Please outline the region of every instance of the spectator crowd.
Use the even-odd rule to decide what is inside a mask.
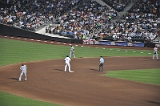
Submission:
[[[104,2],[114,9],[119,12],[124,10],[126,6],[127,8],[127,4],[128,5],[133,1],[131,0],[103,0]]]
[[[100,30],[105,24],[109,23],[111,19],[117,17],[117,12],[116,12],[112,9],[110,9],[106,6],[102,6],[96,2],[92,0],[91,1],[85,2],[83,2],[83,5],[81,5],[78,7],[69,11],[70,12],[66,13],[58,18],[59,21],[60,19],[60,25],[53,29],[53,33],[57,33],[63,35],[71,36],[72,38],[79,39],[86,39],[87,37],[94,38],[92,37],[97,37],[99,36],[94,34],[90,34],[99,29]]]
[[[157,0],[144,0],[135,2],[131,9],[127,12],[121,17],[118,16],[118,12],[123,10],[128,4],[132,3],[131,0],[102,0],[106,3],[111,6],[111,8],[107,6],[103,6],[99,4],[94,0],[0,0],[1,7],[0,12],[0,23],[2,23],[11,26],[34,31],[35,29],[45,25],[50,22],[57,21],[59,25],[55,27],[56,26],[46,26],[46,33],[58,34],[61,36],[65,36],[70,37],[76,39],[85,39],[90,40],[88,39],[103,40],[126,41],[131,42],[136,41],[143,42],[148,41],[146,42],[151,42],[156,39],[159,35],[154,31],[160,28],[160,2]]]
[[[72,6],[76,5],[77,4],[79,0],[1,0],[0,3],[0,23],[2,23],[11,26],[16,27],[33,31],[37,28],[44,25],[49,22],[52,21],[53,21],[54,18],[59,16],[72,8]]]

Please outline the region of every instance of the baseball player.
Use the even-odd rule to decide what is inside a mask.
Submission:
[[[67,55],[64,60],[65,60],[65,68],[64,72],[68,71],[67,70],[67,65],[68,67],[69,72],[73,72],[75,71],[71,71],[71,65],[70,67],[71,58]]]
[[[21,81],[22,77],[23,73],[25,77],[24,81],[25,80],[26,82],[27,78],[27,67],[26,64],[25,66],[23,62],[20,67],[21,73],[20,74],[19,81]]]
[[[103,70],[104,60],[102,56],[100,56],[100,61],[99,68],[99,72],[103,72]]]
[[[156,56],[157,61],[158,59],[159,61],[158,54],[158,48],[155,46],[153,49],[153,61]]]
[[[74,59],[75,57],[76,59],[75,54],[74,46],[71,45],[70,50],[70,59],[73,54],[74,57]]]

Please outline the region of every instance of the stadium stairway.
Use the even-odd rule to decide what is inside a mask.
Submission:
[[[60,38],[71,39],[71,38],[63,36],[57,35],[59,34],[54,34],[46,33],[46,27],[43,28],[35,32],[36,33],[48,36]]]

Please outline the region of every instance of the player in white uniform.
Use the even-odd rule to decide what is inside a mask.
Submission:
[[[71,58],[67,55],[64,60],[65,60],[65,70],[64,70],[66,73],[67,69],[67,65],[68,67],[69,72],[73,72],[75,71],[71,71],[71,65],[70,67]]]
[[[76,59],[75,54],[74,46],[71,46],[70,49],[70,59],[73,54],[74,57],[74,59],[75,57]]]
[[[153,49],[153,61],[156,56],[157,61],[158,59],[159,61],[158,54],[158,48],[155,46]]]
[[[25,80],[27,80],[27,66],[22,63],[20,67],[21,73],[20,74],[19,81],[21,81],[23,73],[25,77],[24,81]]]

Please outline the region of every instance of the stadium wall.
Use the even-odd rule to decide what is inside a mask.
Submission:
[[[5,36],[20,37],[32,39],[43,40],[55,41],[59,42],[70,43],[81,44],[84,42],[81,40],[75,39],[71,39],[61,38],[48,36],[44,35],[29,31],[13,27],[8,26],[1,24],[0,25],[0,35]]]

